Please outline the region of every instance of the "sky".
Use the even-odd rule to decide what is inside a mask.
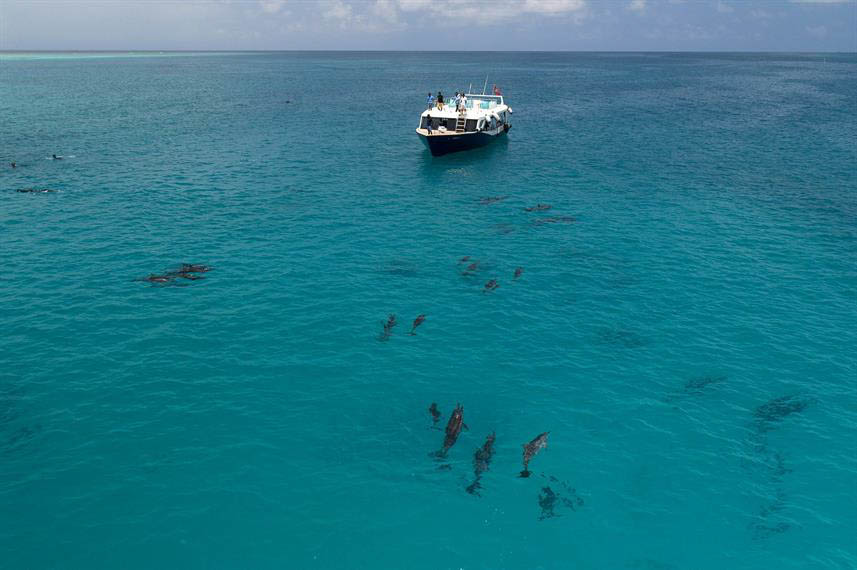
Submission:
[[[0,0],[0,50],[467,50],[638,51],[857,51],[857,0],[183,0]]]

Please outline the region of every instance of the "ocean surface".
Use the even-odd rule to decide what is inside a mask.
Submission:
[[[857,55],[776,54],[376,53],[211,54],[3,54],[0,65],[0,567],[13,569],[288,568],[444,569],[857,569],[857,70]],[[481,87],[499,84],[515,113],[509,136],[483,149],[433,159],[414,133],[427,93]],[[458,402],[468,428],[441,458],[445,422]],[[214,270],[157,284],[141,280],[187,263],[211,265]],[[494,454],[473,495],[474,452],[495,432]],[[528,464],[533,476],[521,479],[523,444],[548,431],[548,445]],[[390,313],[398,320],[386,341],[380,333]],[[442,414],[436,426],[427,408],[434,401]],[[426,320],[408,335],[418,314]]]

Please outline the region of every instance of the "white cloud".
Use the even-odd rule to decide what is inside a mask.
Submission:
[[[371,11],[373,16],[389,25],[397,25],[399,24],[397,7],[392,0],[377,0],[372,6]]]
[[[482,0],[397,0],[400,9],[404,12],[423,12],[439,16],[450,16],[450,22],[460,22],[467,25],[477,25],[492,24],[511,20],[521,15],[530,14],[552,16],[571,14],[580,15],[586,7],[586,0],[498,0],[488,3]]]
[[[273,14],[279,12],[285,4],[285,0],[261,0],[259,3],[263,12],[270,14]]]
[[[730,13],[734,12],[734,8],[725,3],[721,1],[718,1],[716,7],[716,8],[719,13]]]
[[[809,34],[813,37],[821,39],[827,36],[827,28],[823,24],[818,26],[807,26],[806,29]]]
[[[627,7],[629,10],[641,13],[645,11],[646,7],[646,0],[631,0]]]
[[[548,14],[559,14],[579,11],[584,8],[585,4],[584,0],[526,0],[521,11],[525,13]]]
[[[841,4],[848,3],[854,0],[791,0],[792,3],[813,4]]]
[[[322,12],[322,16],[326,19],[338,21],[341,27],[346,27],[351,22],[353,9],[351,5],[346,3],[341,0],[331,0],[326,3],[326,9]]]

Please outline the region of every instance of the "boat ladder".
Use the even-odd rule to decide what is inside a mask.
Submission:
[[[465,132],[466,118],[466,113],[459,113],[456,123],[455,133],[460,133]]]

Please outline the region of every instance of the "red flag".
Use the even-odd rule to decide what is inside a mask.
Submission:
[[[499,88],[498,88],[495,83],[493,86],[493,94],[497,96],[501,96],[502,94]]]

